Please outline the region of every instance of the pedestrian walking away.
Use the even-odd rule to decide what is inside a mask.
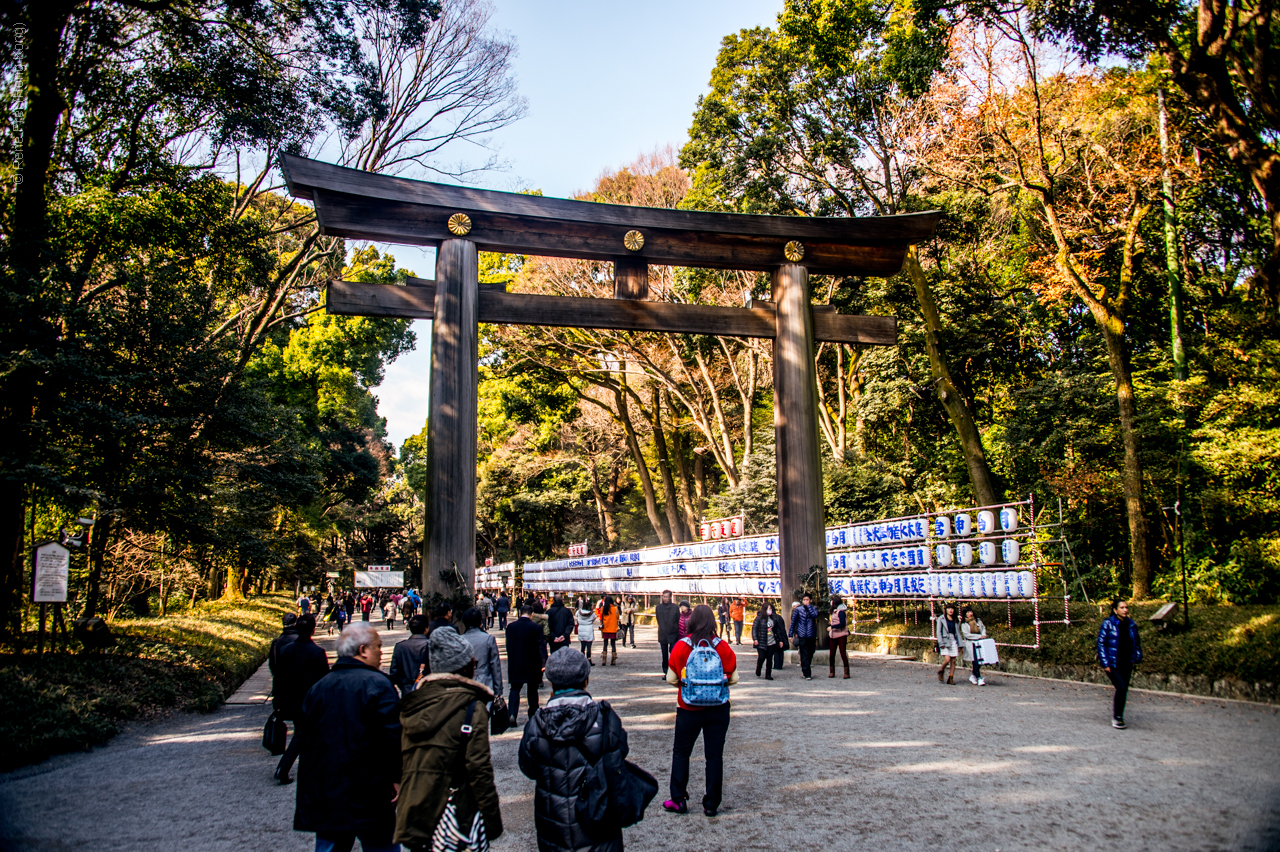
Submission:
[[[692,605],[687,601],[679,601],[679,613],[677,631],[677,640],[685,638],[688,634],[688,623],[692,613]],[[714,613],[713,615],[713,631],[714,629]]]
[[[752,644],[757,649],[756,676],[760,678],[762,665],[765,670],[765,679],[773,680],[772,674],[775,654],[785,643],[784,639],[786,627],[781,616],[777,615],[773,603],[766,603],[757,615],[752,628]]]
[[[383,602],[383,613],[387,630],[394,630],[399,608],[397,602],[389,598]]]
[[[939,681],[950,684],[954,684],[954,675],[957,659],[960,653],[959,644],[961,640],[957,615],[957,604],[949,602],[944,605],[944,613],[935,620],[935,635],[938,651],[942,659],[942,666],[937,673]],[[949,664],[950,674],[946,674]]]
[[[367,593],[361,597],[360,609],[362,616],[362,621],[367,622],[370,620],[370,616],[373,606],[373,598]]]
[[[574,611],[564,605],[564,599],[562,595],[556,595],[546,613],[550,636],[548,647],[549,655],[562,648],[568,647],[572,639],[575,623]]]
[[[472,677],[499,697],[503,694],[503,682],[501,670],[501,661],[496,639],[483,628],[484,616],[480,609],[473,607],[463,612],[462,621],[465,629],[462,638],[471,644],[475,661],[475,670]]]
[[[979,686],[986,685],[981,673],[981,654],[980,641],[988,638],[984,623],[977,617],[972,607],[965,606],[962,613],[961,635],[965,651],[972,665],[972,672],[970,676],[970,682]]]
[[[577,803],[589,770],[601,764],[611,779],[610,769],[621,770],[628,751],[627,736],[619,718],[605,702],[596,703],[588,692],[590,665],[582,652],[564,647],[549,657],[545,672],[554,693],[546,706],[534,713],[525,726],[517,760],[522,773],[535,781],[534,818],[539,852],[623,852],[622,826],[615,823],[603,831],[589,831],[578,816]]]
[[[1124,717],[1127,694],[1134,667],[1143,659],[1137,624],[1129,617],[1129,606],[1126,601],[1115,599],[1111,605],[1112,615],[1103,621],[1097,636],[1097,653],[1099,661],[1115,689],[1112,724],[1117,729],[1127,728]]]
[[[617,635],[619,630],[620,610],[611,595],[605,595],[601,602],[598,612],[601,628],[602,645],[601,664],[617,666]],[[611,660],[606,659],[612,645],[612,655]]]
[[[376,629],[370,623],[358,622],[346,626],[336,643],[337,660],[331,670],[308,691],[303,701],[300,724],[305,734],[299,757],[294,830],[316,834],[315,852],[349,852],[358,838],[364,852],[399,852],[393,838],[401,770],[399,697],[390,678],[379,670],[383,645]]]
[[[592,658],[592,647],[595,635],[595,612],[591,607],[588,599],[579,597],[577,609],[575,613],[577,632],[581,650],[590,665],[594,665]]]
[[[811,664],[814,651],[816,646],[818,610],[812,603],[812,596],[806,593],[802,598],[801,604],[793,608],[790,627],[788,635],[796,638],[799,652],[802,675],[806,680],[812,680]]]
[[[305,594],[298,599],[297,603],[299,610],[299,614],[304,615],[310,613],[311,609],[311,599]]]
[[[679,607],[672,602],[672,591],[664,590],[661,594],[661,602],[656,605],[655,610],[659,645],[660,645],[662,671],[665,677],[668,671],[669,659],[672,650],[679,639]]]
[[[495,604],[495,612],[497,617],[499,629],[505,630],[507,626],[507,616],[511,609],[511,602],[505,592],[501,592],[498,597]]]
[[[728,598],[721,598],[717,608],[718,623],[718,636],[723,639],[728,639],[729,634],[730,606]]]
[[[722,802],[723,782],[723,752],[730,720],[729,687],[737,683],[736,655],[728,643],[715,636],[716,616],[708,605],[700,604],[692,611],[688,626],[688,636],[677,643],[671,654],[666,680],[678,689],[670,784],[670,798],[662,805],[667,811],[679,814],[687,813],[689,760],[699,735],[703,738],[706,790],[702,800],[704,814],[710,818],[716,815]]]
[[[272,643],[269,649],[268,660],[269,671],[274,675],[279,652],[286,646],[297,640],[298,636],[297,622],[298,616],[293,613],[285,613],[282,618],[282,632]]]
[[[843,662],[843,675],[846,680],[850,677],[847,643],[849,634],[848,625],[848,609],[839,595],[833,595],[830,602],[831,606],[831,614],[829,622],[829,678],[835,678],[835,659],[838,652]]]
[[[390,676],[393,682],[399,689],[401,695],[405,695],[412,690],[419,677],[430,672],[426,631],[428,622],[426,615],[414,615],[406,622],[411,635],[394,646],[390,670]]]
[[[291,783],[290,772],[302,746],[303,735],[298,726],[302,716],[303,701],[311,687],[329,672],[328,656],[312,639],[316,623],[314,615],[306,614],[295,621],[296,638],[280,648],[273,671],[272,704],[283,720],[294,723],[294,733],[274,772],[275,779],[281,784]]]
[[[527,691],[530,717],[538,708],[538,688],[542,680],[543,654],[546,645],[542,628],[532,621],[533,607],[527,605],[521,608],[519,617],[508,626],[505,631],[509,689],[508,705],[512,724],[516,723],[520,707],[520,693],[522,688]]]
[[[741,645],[745,618],[746,604],[745,598],[740,597],[730,603],[730,618],[732,622],[734,630],[734,645]]]
[[[624,646],[628,644],[628,634],[630,638],[629,647],[636,648],[635,639],[636,617],[638,608],[634,595],[627,595],[622,607],[622,630],[621,635]]]
[[[473,677],[476,667],[472,643],[459,636],[452,627],[433,629],[429,639],[429,653],[433,670],[403,702],[401,715],[403,768],[396,811],[395,840],[414,850],[449,852],[460,849],[483,850],[504,832],[490,751],[487,707],[495,693]],[[483,617],[473,608],[476,632],[492,640],[479,626]]]

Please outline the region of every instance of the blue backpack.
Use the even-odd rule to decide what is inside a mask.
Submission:
[[[714,646],[719,644],[719,638],[711,641],[701,640],[691,651],[681,676],[681,697],[685,704],[697,707],[722,705],[729,701],[729,691],[722,661]],[[693,646],[693,641],[686,637],[683,641]]]

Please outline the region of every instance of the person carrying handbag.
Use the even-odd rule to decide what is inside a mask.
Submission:
[[[832,595],[830,600],[831,610],[829,635],[830,639],[829,650],[829,678],[835,678],[835,659],[838,652],[843,661],[843,675],[845,679],[850,678],[850,673],[847,649],[847,643],[849,634],[848,625],[848,609],[839,595]]]
[[[490,843],[504,832],[490,752],[487,705],[495,694],[474,678],[476,664],[472,645],[449,626],[432,630],[428,647],[432,670],[403,701],[401,710],[402,742],[402,773],[396,809],[395,841],[425,852],[487,852]]]

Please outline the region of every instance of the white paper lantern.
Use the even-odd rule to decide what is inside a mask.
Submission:
[[[959,595],[963,597],[973,597],[973,575],[966,572],[959,574],[960,585]]]
[[[973,559],[973,549],[971,545],[967,543],[962,543],[955,546],[955,551],[956,563],[961,566],[968,566],[972,565]]]
[[[963,513],[955,515],[954,524],[955,533],[959,536],[970,536],[973,532],[972,520],[968,514]]]
[[[991,597],[1006,597],[1007,586],[1004,572],[996,572],[991,575]]]
[[[1025,598],[1032,598],[1034,591],[1033,579],[1030,571],[1022,571],[1017,573],[1017,586],[1019,596]]]
[[[984,541],[979,544],[979,556],[980,560],[983,565],[992,565],[996,563],[997,559],[997,549],[995,543],[990,541]]]
[[[953,551],[951,546],[947,544],[939,544],[936,549],[937,561],[940,566],[950,566],[953,562],[954,556]]]
[[[995,531],[995,514],[990,510],[980,510],[977,516],[977,525],[979,534],[984,535],[989,535]]]
[[[1012,532],[1018,530],[1018,513],[1016,508],[1012,507],[1005,507],[1000,510],[1000,522],[1002,530],[1008,532]]]
[[[983,573],[978,576],[978,582],[975,590],[978,597],[992,597],[991,576],[987,573]]]
[[[1020,543],[1015,539],[1005,539],[1001,545],[1002,559],[1004,563],[1011,565],[1015,565],[1019,562],[1020,556]]]
[[[946,516],[938,516],[934,522],[934,531],[937,538],[946,538],[950,536],[951,532],[951,525],[950,518]]]

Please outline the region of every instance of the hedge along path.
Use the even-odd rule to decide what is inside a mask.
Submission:
[[[0,770],[7,770],[67,751],[86,749],[112,738],[126,721],[152,718],[176,710],[211,712],[265,661],[271,641],[280,634],[282,613],[291,611],[293,604],[285,595],[270,595],[244,601],[199,603],[193,611],[159,618],[121,619],[110,622],[116,645],[105,654],[47,653],[42,659],[30,654],[0,656],[0,677],[8,686],[8,712],[0,715]]]

